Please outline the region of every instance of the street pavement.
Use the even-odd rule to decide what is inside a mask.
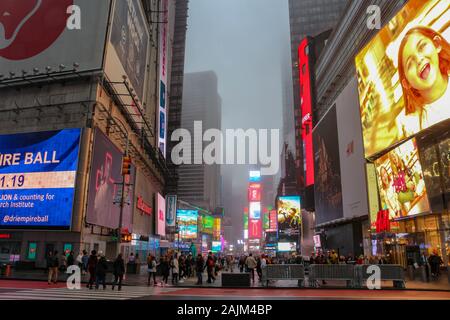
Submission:
[[[198,288],[138,286],[124,286],[121,291],[112,291],[110,285],[106,289],[90,290],[83,286],[78,290],[67,289],[63,283],[45,286],[41,282],[21,280],[0,280],[0,300],[450,300],[450,292],[436,291],[391,290],[349,290],[343,289],[337,290],[325,289],[321,290],[309,289],[286,289],[276,288],[264,289],[260,288],[240,289],[210,288]]]

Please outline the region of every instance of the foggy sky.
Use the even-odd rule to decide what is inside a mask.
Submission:
[[[290,70],[284,66],[290,62],[289,19],[288,0],[189,0],[189,9],[185,73],[211,70],[217,73],[219,92],[222,99],[222,130],[242,128],[269,129],[280,129],[280,144],[282,137],[282,76],[282,70]],[[226,165],[221,167],[225,186],[232,181],[232,194],[227,193],[223,198],[226,216],[232,216],[236,238],[242,239],[242,210],[246,204],[248,167],[241,165]]]

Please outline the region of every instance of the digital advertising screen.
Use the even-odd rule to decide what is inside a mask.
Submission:
[[[261,184],[259,183],[250,183],[248,189],[248,201],[261,201]]]
[[[261,219],[261,203],[259,202],[250,202],[249,207],[249,218],[252,219]]]
[[[277,250],[279,252],[294,252],[297,250],[296,247],[297,246],[296,242],[278,242],[278,245]]]
[[[75,191],[76,177],[78,165],[81,129],[65,129],[67,130],[26,133],[25,134],[0,135],[0,229],[57,229],[66,230],[70,229]]]
[[[123,154],[105,134],[101,130],[97,128],[94,134],[94,149],[92,157],[90,172],[89,183],[88,202],[86,216],[86,223],[114,229],[119,227],[121,192],[121,184],[123,180],[122,171],[122,160]],[[134,185],[135,168],[132,164],[131,169],[131,174],[125,177],[125,183],[130,185],[126,186],[124,195],[126,204],[123,209],[122,216],[122,227],[131,230],[133,214],[134,200]]]
[[[276,232],[278,228],[278,221],[277,210],[271,210],[269,213],[269,230],[268,228],[267,232]]]
[[[157,193],[156,196],[156,200],[157,208],[156,213],[157,211],[156,220],[156,226],[157,234],[161,236],[165,236],[166,232],[165,233],[166,223],[166,219],[165,215],[166,211],[166,206],[165,208],[166,203],[165,199],[161,194]]]
[[[280,233],[298,234],[301,224],[301,217],[300,196],[283,196],[278,198],[277,205],[277,211],[278,229]]]
[[[220,239],[221,231],[221,218],[216,217],[214,218],[213,233],[213,238],[214,240],[218,240]]]
[[[213,216],[205,215],[202,220],[202,232],[213,235],[214,222],[214,218]]]
[[[249,174],[249,181],[252,182],[260,182],[261,180],[261,172],[259,171],[250,171]]]
[[[198,214],[198,210],[183,210],[179,209],[177,212],[177,220],[179,228],[180,235],[183,240],[193,240],[197,239],[197,234],[198,230],[197,226]]]
[[[250,219],[249,222],[249,229],[248,233],[249,239],[260,239],[262,236],[262,220],[260,219]]]
[[[411,139],[375,161],[381,204],[383,210],[389,210],[389,218],[392,219],[415,215],[430,211],[425,182],[415,139]]]
[[[212,250],[210,250],[214,253],[217,253],[222,251],[222,245],[221,241],[212,241]]]
[[[419,0],[409,0],[402,9],[367,45],[356,57],[355,61],[358,78],[358,85],[360,100],[360,108],[365,154],[368,158],[390,146],[440,122],[450,118],[450,84],[448,80],[450,72],[450,30],[448,22],[450,18],[450,9],[447,1],[431,0],[427,1]]]

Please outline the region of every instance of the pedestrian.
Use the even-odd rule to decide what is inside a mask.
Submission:
[[[61,272],[65,272],[67,268],[67,259],[65,254],[63,253],[60,258],[59,269]]]
[[[89,256],[86,250],[83,250],[82,265],[83,263],[83,274],[86,274],[88,271],[88,266]]]
[[[436,279],[439,277],[440,273],[440,265],[443,264],[443,260],[442,259],[439,255],[437,250],[435,248],[432,253],[428,259],[429,265],[430,263],[431,273],[432,277]]]
[[[203,283],[203,274],[205,267],[205,263],[203,258],[201,254],[199,253],[197,257],[196,264],[197,283],[195,284],[200,285],[204,284]]]
[[[192,262],[193,256],[192,258],[192,253],[189,253],[189,254],[186,260],[186,277],[189,278],[191,277],[192,273]]]
[[[257,263],[253,256],[252,257],[252,253],[250,253],[248,258],[246,259],[245,264],[246,265],[248,269],[251,274],[251,279],[253,283],[254,281],[255,268],[257,267]]]
[[[82,258],[83,260],[83,255],[81,251],[80,252],[75,261],[75,262],[79,268],[82,273],[83,271],[83,263]]]
[[[167,256],[163,256],[160,261],[162,276],[162,286],[168,285],[167,284],[170,273],[170,266],[169,259]]]
[[[73,265],[74,265],[74,253],[75,252],[71,251],[68,256],[67,259],[67,267],[69,267]]]
[[[147,259],[148,273],[148,286],[150,286],[151,278],[153,278],[154,284],[154,286],[157,286],[156,276],[157,268],[157,264],[155,259],[150,253]]]
[[[96,250],[92,250],[88,260],[88,264],[87,268],[90,276],[89,279],[88,285],[86,286],[90,289],[93,289],[93,286],[96,279],[96,270],[98,262],[97,254]]]
[[[207,282],[210,283],[215,281],[216,280],[214,274],[215,262],[211,252],[209,252],[206,263],[207,269],[208,278]]]
[[[172,270],[172,284],[177,285],[178,283],[179,267],[179,263],[177,254],[175,254],[173,259],[172,260],[171,264]]]
[[[100,259],[98,261],[96,268],[96,284],[95,288],[99,290],[99,285],[102,284],[105,291],[106,287],[106,278],[107,268],[108,268],[106,259],[102,252],[99,252]]]
[[[49,286],[52,283],[56,284],[58,279],[58,274],[59,264],[58,253],[57,251],[53,252],[50,251],[47,258],[48,274],[48,282]]]
[[[113,264],[113,270],[114,280],[112,286],[112,290],[114,290],[116,283],[118,286],[118,291],[121,291],[122,282],[125,271],[125,265],[123,257],[122,259],[122,254],[120,253],[116,259]]]
[[[259,281],[263,280],[262,279],[262,273],[261,258],[259,257],[256,259],[257,263],[256,269]]]

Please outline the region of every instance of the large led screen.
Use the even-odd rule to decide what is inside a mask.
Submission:
[[[252,219],[260,219],[261,217],[261,203],[259,202],[250,202],[249,207],[249,218]]]
[[[428,212],[430,209],[426,191],[425,183],[421,165],[419,161],[419,157],[415,139],[411,139],[393,150],[382,157],[375,162],[377,172],[379,189],[382,209],[389,210],[389,218],[392,219],[415,215],[421,213]]]
[[[202,232],[205,233],[213,235],[211,234],[213,234],[214,218],[215,217],[205,215],[202,219]]]
[[[183,210],[179,209],[177,212],[177,220],[179,228],[180,235],[183,240],[193,240],[197,239],[197,234],[198,230],[197,226],[198,214],[198,210]]]
[[[450,9],[448,1],[431,0],[427,1],[419,0],[410,0],[405,6],[356,57],[356,65],[360,98],[360,110],[366,156],[371,156],[408,137],[449,118],[450,114],[450,86],[448,81],[450,68],[450,31],[448,21],[450,21]]]
[[[70,229],[73,206],[78,160],[81,129],[68,129],[66,130],[28,133],[22,134],[4,135],[0,136],[0,228],[37,229]]]
[[[300,196],[283,196],[278,198],[277,204],[278,226],[279,233],[285,233],[289,235],[293,235],[298,234],[300,229],[301,223],[301,217]]]

